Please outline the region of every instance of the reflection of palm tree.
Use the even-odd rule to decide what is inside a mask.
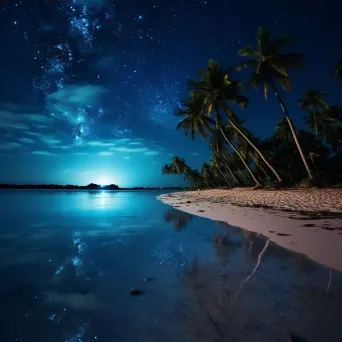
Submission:
[[[192,215],[175,209],[167,209],[164,213],[164,220],[167,222],[171,222],[173,225],[176,231],[180,231],[185,228],[192,219]]]

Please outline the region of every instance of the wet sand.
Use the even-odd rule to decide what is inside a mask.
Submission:
[[[173,193],[159,196],[158,199],[165,203],[185,212],[214,220],[224,221],[231,225],[261,234],[277,244],[292,251],[303,254],[311,259],[332,269],[342,271],[342,189],[271,190],[253,190],[245,189],[223,190],[216,189],[211,190]]]

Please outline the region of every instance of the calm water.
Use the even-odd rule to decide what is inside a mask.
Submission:
[[[342,341],[342,277],[340,273],[326,269],[300,256],[270,244],[255,275],[240,288],[243,281],[253,270],[258,260],[258,256],[265,244],[264,238],[224,224],[188,215],[171,208],[156,200],[158,192],[9,191],[0,191],[0,300],[1,342],[20,341],[74,342],[103,341],[107,342],[162,341],[273,341],[288,341],[289,333],[296,333],[312,342]],[[143,295],[131,296],[131,289],[142,291]],[[216,236],[221,236],[223,244],[215,243]]]

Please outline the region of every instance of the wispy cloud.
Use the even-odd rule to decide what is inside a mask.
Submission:
[[[67,145],[53,145],[55,146],[50,146],[50,148],[54,149],[58,149],[65,150],[69,149],[73,146]]]
[[[89,153],[85,152],[76,152],[72,154],[76,155],[81,156],[89,155]]]
[[[15,142],[7,142],[9,143],[4,143],[0,144],[0,149],[5,150],[10,150],[15,149],[23,146],[19,143]]]
[[[100,156],[111,156],[115,154],[112,152],[106,151],[102,151],[97,154]]]
[[[155,151],[151,150],[152,151],[146,151],[144,154],[148,156],[153,156],[158,155],[161,153],[159,151]]]
[[[98,141],[88,141],[88,143],[86,143],[90,146],[103,147],[110,147],[116,145],[112,142]]]
[[[37,132],[28,131],[26,134],[37,137],[40,141],[50,146],[62,144],[62,140],[54,136],[49,134],[45,134]]]
[[[49,111],[57,117],[62,118],[66,118],[70,123],[74,124],[78,122],[79,112],[80,108],[84,108],[95,105],[99,101],[103,94],[107,92],[105,88],[101,86],[75,85],[69,85],[52,93],[47,96],[47,107]]]
[[[197,152],[192,152],[194,153],[190,153],[190,155],[194,156],[198,156],[200,154]]]
[[[129,156],[125,156],[124,159],[129,160],[132,158]]]
[[[18,140],[24,144],[34,144],[35,142],[33,139],[29,138],[21,137],[23,138],[18,138]]]
[[[109,149],[119,152],[133,153],[146,152],[148,151],[148,149],[144,147],[131,148],[129,147],[113,147]]]
[[[42,151],[38,150],[36,151],[32,151],[32,154],[43,156],[56,156],[59,154],[48,152],[50,151]]]
[[[129,145],[136,146],[140,146],[144,144],[140,141],[132,141],[127,144]]]
[[[28,130],[30,125],[42,124],[47,125],[52,122],[51,118],[41,113],[37,113],[38,109],[28,105],[26,106],[16,105],[18,104],[0,102],[0,128],[14,129],[21,130]]]

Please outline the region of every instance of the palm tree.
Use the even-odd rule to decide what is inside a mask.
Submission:
[[[292,139],[292,133],[288,124],[286,117],[284,116],[277,122],[274,133],[274,136],[279,139],[283,141],[284,144],[288,144]]]
[[[221,169],[220,161],[215,154],[211,159],[209,164],[210,166],[213,170],[217,170],[219,173],[224,179],[228,184],[231,188],[231,183],[228,179],[224,174]]]
[[[213,136],[210,140],[209,143],[209,147],[214,156],[215,156],[221,160],[227,170],[230,174],[235,182],[238,184],[240,184],[239,180],[237,178],[227,162],[224,155],[224,143],[222,139],[222,135],[218,134],[218,133],[216,130]]]
[[[257,37],[258,45],[258,49],[248,46],[239,50],[239,55],[251,58],[249,61],[240,63],[235,68],[239,71],[245,68],[252,68],[253,70],[247,86],[253,85],[256,88],[263,85],[265,99],[267,100],[269,86],[275,95],[285,116],[291,131],[292,135],[297,147],[310,179],[314,177],[303,152],[293,124],[286,107],[276,87],[276,81],[286,91],[291,90],[291,80],[287,72],[288,68],[296,68],[301,65],[302,55],[298,53],[280,53],[281,49],[288,45],[289,41],[287,37],[278,38],[272,41],[268,32],[261,27],[258,31]]]
[[[303,98],[298,102],[299,106],[302,110],[307,111],[309,114],[305,119],[307,123],[310,128],[314,128],[316,133],[316,137],[318,138],[317,116],[323,109],[328,107],[328,103],[324,100],[323,96],[327,93],[326,92],[309,89],[304,94]]]
[[[211,118],[206,115],[203,115],[203,106],[204,100],[201,96],[197,96],[191,91],[188,101],[183,102],[182,107],[176,114],[178,116],[186,117],[180,121],[177,126],[177,129],[183,128],[186,136],[190,131],[191,138],[194,139],[196,133],[200,135],[202,139],[206,139],[207,135],[211,134],[211,126],[210,126],[213,122]]]
[[[216,129],[220,131],[222,135],[234,151],[238,154],[242,161],[254,180],[257,188],[262,186],[255,177],[252,171],[241,155],[230,140],[228,139],[227,134],[223,132],[219,115],[219,112],[216,112],[215,121],[209,117],[211,111],[208,106],[205,102],[205,97],[199,93],[201,92],[191,92],[189,101],[184,102],[183,108],[176,115],[183,116],[187,116],[178,124],[177,128],[183,127],[186,134],[189,130],[191,133],[192,139],[194,139],[195,133],[199,133],[204,139],[206,137],[206,133],[213,133],[212,128],[208,125],[215,123]],[[177,165],[179,165],[179,161],[177,161],[175,166],[173,161],[171,165],[176,174],[180,174]]]
[[[165,164],[162,168],[162,174],[164,175],[168,175],[172,174],[172,168],[167,164]]]
[[[217,125],[221,133],[225,139],[227,143],[238,156],[256,184],[255,188],[261,187],[261,185],[260,183],[255,176],[253,172],[249,166],[247,162],[242,155],[239,150],[235,147],[230,138],[228,138],[229,131],[228,131],[226,126],[225,129],[226,130],[223,130],[220,123],[217,124]]]
[[[319,114],[317,117],[317,126],[321,136],[322,140],[329,144],[334,151],[338,151],[336,149],[342,142],[342,109],[337,106],[328,106],[319,112]],[[306,124],[311,128],[312,123],[310,120],[306,120]]]
[[[206,163],[203,163],[202,167],[201,165],[200,173],[206,185],[208,186],[212,183],[212,179],[213,179],[210,166]]]
[[[209,115],[213,111],[217,119],[221,122],[220,112],[222,109],[230,125],[249,143],[275,175],[279,182],[281,179],[277,172],[267,160],[263,154],[252,141],[248,137],[240,126],[241,123],[234,112],[229,103],[240,105],[243,108],[247,106],[248,98],[240,94],[239,90],[243,84],[239,81],[234,81],[229,79],[229,74],[225,71],[213,60],[209,60],[205,70],[201,72],[202,79],[198,81],[190,80],[189,83],[190,88],[194,90],[196,94],[203,98],[208,110]]]
[[[177,156],[174,156],[171,161],[170,167],[174,174],[178,175],[182,175],[188,171],[189,169],[189,168],[186,164],[185,159],[181,158]]]

